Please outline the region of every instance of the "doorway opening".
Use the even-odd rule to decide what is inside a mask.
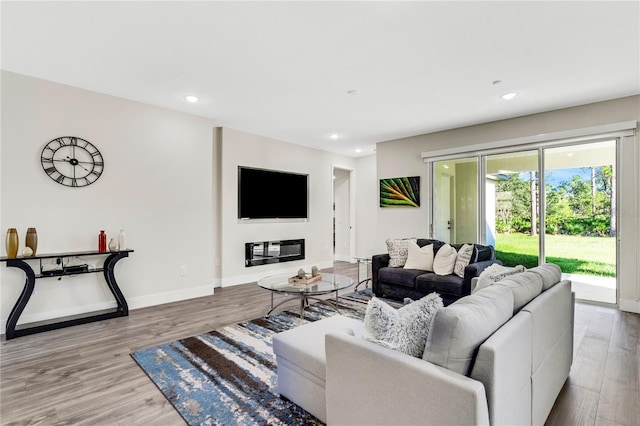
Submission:
[[[334,262],[339,261],[352,262],[355,245],[354,241],[355,235],[353,224],[355,215],[355,210],[353,198],[354,194],[354,180],[352,176],[353,170],[334,167],[333,170],[333,256]]]
[[[617,242],[617,230],[616,149],[616,140],[544,149],[545,176],[544,174],[546,209],[544,219],[545,257],[548,262],[563,263],[566,278],[572,280],[572,288],[578,299],[614,304],[617,303],[616,274]]]

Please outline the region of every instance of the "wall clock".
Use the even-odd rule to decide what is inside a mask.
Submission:
[[[104,160],[99,150],[92,144],[86,140],[78,137],[70,136],[65,136],[54,139],[47,143],[43,149],[41,156],[41,163],[44,170],[47,175],[56,182],[65,186],[74,187],[81,187],[89,185],[95,182],[102,174],[104,167]]]

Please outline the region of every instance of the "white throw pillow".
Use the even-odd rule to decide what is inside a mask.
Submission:
[[[444,244],[438,251],[435,256],[433,266],[433,271],[438,275],[449,275],[453,273],[455,264],[457,258],[457,254],[456,250],[452,246],[448,244]]]
[[[386,242],[388,253],[390,258],[388,266],[393,267],[401,267],[405,264],[408,254],[408,243],[411,241],[416,243],[416,238],[412,238],[408,239],[387,239]]]
[[[489,266],[482,271],[478,278],[477,284],[472,293],[474,293],[483,288],[490,286],[508,276],[519,273],[523,272],[527,269],[522,265],[518,265],[513,268],[508,268],[496,263]]]
[[[434,259],[433,248],[433,243],[420,248],[416,242],[411,241],[408,245],[408,256],[404,268],[407,269],[415,269],[433,272],[433,263]]]
[[[367,307],[364,320],[364,331],[363,338],[373,342],[418,358],[422,357],[431,325],[431,321],[435,314],[443,305],[441,297],[436,293],[432,293],[416,301],[397,309],[393,308],[383,301],[375,297],[370,300]]]
[[[458,251],[454,268],[454,273],[458,276],[464,278],[464,273],[465,267],[469,264],[472,257],[474,253],[474,244],[463,244],[459,251]]]

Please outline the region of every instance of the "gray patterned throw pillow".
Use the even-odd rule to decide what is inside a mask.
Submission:
[[[387,239],[385,242],[387,246],[389,257],[390,257],[388,266],[393,267],[402,267],[406,262],[408,255],[408,247],[409,241],[416,242],[416,238],[410,238],[408,239]]]
[[[464,278],[464,273],[465,267],[469,264],[472,257],[474,253],[474,246],[471,244],[464,244],[459,250],[457,254],[456,262],[454,268],[454,273],[458,276]]]
[[[375,297],[370,300],[365,313],[363,338],[373,342],[418,358],[422,357],[433,317],[438,309],[443,307],[442,298],[436,293],[432,293],[422,298],[397,309],[393,308],[383,301]]]

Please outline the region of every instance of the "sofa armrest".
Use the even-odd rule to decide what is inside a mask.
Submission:
[[[467,295],[471,294],[471,282],[472,278],[477,277],[489,266],[493,264],[497,264],[502,265],[502,261],[496,259],[488,260],[469,264],[465,268],[463,282],[463,295]]]
[[[358,337],[350,336],[343,333],[328,333],[325,337],[326,365],[326,403],[327,425],[378,425],[387,424],[419,425],[428,424],[489,424],[488,408],[484,386],[480,382],[425,361],[381,346]]]
[[[532,354],[532,325],[531,316],[528,312],[520,311],[485,341],[479,348],[470,376],[484,384],[488,402],[491,424],[498,425],[532,425],[532,391],[531,376]]]
[[[375,295],[382,296],[379,282],[379,276],[378,271],[382,268],[388,266],[390,258],[389,254],[384,254],[372,255],[372,289]]]

